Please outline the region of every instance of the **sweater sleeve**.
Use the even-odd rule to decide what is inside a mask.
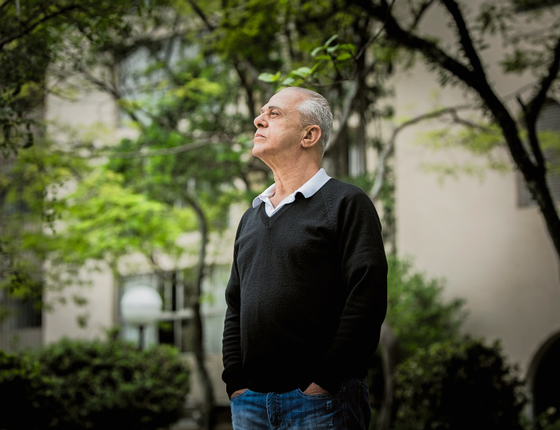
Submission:
[[[381,225],[376,211],[368,196],[361,191],[346,197],[332,214],[340,258],[344,303],[338,327],[333,341],[314,375],[314,382],[332,393],[339,391],[343,377],[355,366],[366,367],[378,346],[381,326],[387,312],[387,263],[381,235]]]
[[[234,256],[230,278],[226,290],[226,298],[227,308],[224,326],[223,343],[222,347],[224,370],[221,377],[226,384],[226,388],[229,398],[235,391],[247,387],[243,373],[243,367],[241,347],[240,316],[241,307],[240,304],[240,280],[237,265],[237,244],[234,247]],[[242,221],[241,220],[236,237],[236,243],[241,230]]]

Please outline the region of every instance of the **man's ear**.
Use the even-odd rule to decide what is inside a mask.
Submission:
[[[305,148],[311,148],[317,145],[320,138],[322,134],[319,125],[313,125],[306,127],[301,144]]]

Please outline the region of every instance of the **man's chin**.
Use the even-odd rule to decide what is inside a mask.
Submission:
[[[262,156],[264,151],[263,148],[256,144],[255,144],[252,149],[252,155],[258,158],[262,158],[260,157]]]

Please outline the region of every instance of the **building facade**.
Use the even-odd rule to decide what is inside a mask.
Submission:
[[[558,259],[541,213],[528,194],[519,173],[512,168],[503,172],[484,167],[486,160],[460,148],[459,142],[433,142],[434,130],[455,126],[448,121],[429,121],[406,129],[399,135],[395,157],[397,240],[398,253],[402,256],[412,256],[416,269],[446,280],[445,296],[465,298],[468,314],[464,331],[491,341],[500,340],[507,358],[520,366],[521,374],[528,382],[537,415],[549,404],[560,381],[560,374],[552,363],[560,363],[560,268]],[[420,60],[412,69],[399,71],[394,82],[396,117],[412,118],[437,108],[461,106],[474,103],[476,99],[462,88],[441,87],[434,74]],[[510,110],[517,118],[522,115],[514,97],[504,97],[511,94],[527,95],[522,90],[537,79],[530,75],[503,75],[499,61],[503,59],[502,42],[497,39],[489,39],[483,58],[491,85],[507,102]],[[423,22],[425,32],[441,40],[455,40],[456,36],[444,25],[449,18],[435,8]],[[560,131],[560,94],[546,102],[537,125],[540,130]],[[475,166],[455,175],[440,174],[447,166],[459,173],[461,166]],[[548,177],[553,193],[557,196],[557,179],[553,171]],[[522,31],[531,31],[531,24],[523,22],[525,17],[521,11],[518,17]],[[513,165],[506,150],[498,150],[495,156]],[[477,120],[473,112],[467,113],[466,119]],[[480,1],[468,3],[475,10]]]

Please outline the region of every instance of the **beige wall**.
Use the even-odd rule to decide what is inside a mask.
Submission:
[[[90,339],[105,337],[106,330],[115,325],[114,312],[114,295],[115,289],[112,274],[108,271],[90,273],[82,272],[80,279],[84,285],[70,287],[59,293],[51,292],[46,295],[46,301],[54,306],[52,310],[44,312],[43,323],[43,329],[44,342],[48,344],[59,340],[64,337]],[[74,294],[88,299],[86,305],[77,305],[73,300]],[[82,326],[77,322],[81,318],[85,318],[86,325]],[[65,297],[65,303],[60,303],[59,297]]]
[[[43,338],[45,343],[50,343],[58,340],[63,337],[78,338],[90,338],[103,337],[106,330],[114,325],[114,289],[112,276],[109,271],[91,272],[84,270],[80,276],[81,281],[86,281],[85,285],[72,287],[60,293],[51,292],[46,295],[46,302],[53,305],[53,310],[44,312],[43,327]],[[117,109],[115,104],[108,95],[97,90],[90,85],[77,79],[72,79],[67,88],[63,88],[63,97],[52,94],[47,97],[45,113],[46,119],[50,124],[49,131],[52,136],[60,141],[67,138],[67,133],[60,130],[70,127],[77,133],[90,134],[92,129],[99,129],[99,136],[106,138],[106,133],[101,133],[101,126],[109,130],[116,130],[117,122]],[[87,306],[77,306],[72,298],[75,294],[83,296],[88,300]],[[78,323],[78,317],[85,317],[87,322],[86,327],[81,327]],[[66,303],[60,303],[59,297],[65,297]]]
[[[491,340],[502,339],[506,354],[526,371],[539,347],[555,333],[560,332],[560,275],[558,261],[541,216],[536,207],[520,208],[517,202],[517,179],[514,172],[502,173],[487,170],[483,178],[463,174],[456,179],[449,177],[441,182],[436,174],[426,172],[426,163],[458,164],[481,161],[458,149],[435,151],[420,143],[425,137],[424,132],[432,126],[442,127],[442,123],[432,123],[408,129],[399,136],[396,153],[397,248],[400,256],[413,256],[416,268],[433,277],[442,277],[447,280],[446,297],[465,297],[469,314],[464,330]],[[409,118],[438,107],[459,105],[473,99],[459,89],[441,88],[422,64],[417,64],[413,70],[400,72],[395,81],[396,118]],[[500,43],[492,42],[492,48],[484,54],[488,64],[492,64],[490,78],[500,94],[509,94],[530,81],[529,77],[502,77],[496,62],[501,58]],[[451,40],[445,33],[442,16],[432,14],[425,24],[425,28],[438,29],[439,35]],[[436,102],[433,94],[439,94]]]

